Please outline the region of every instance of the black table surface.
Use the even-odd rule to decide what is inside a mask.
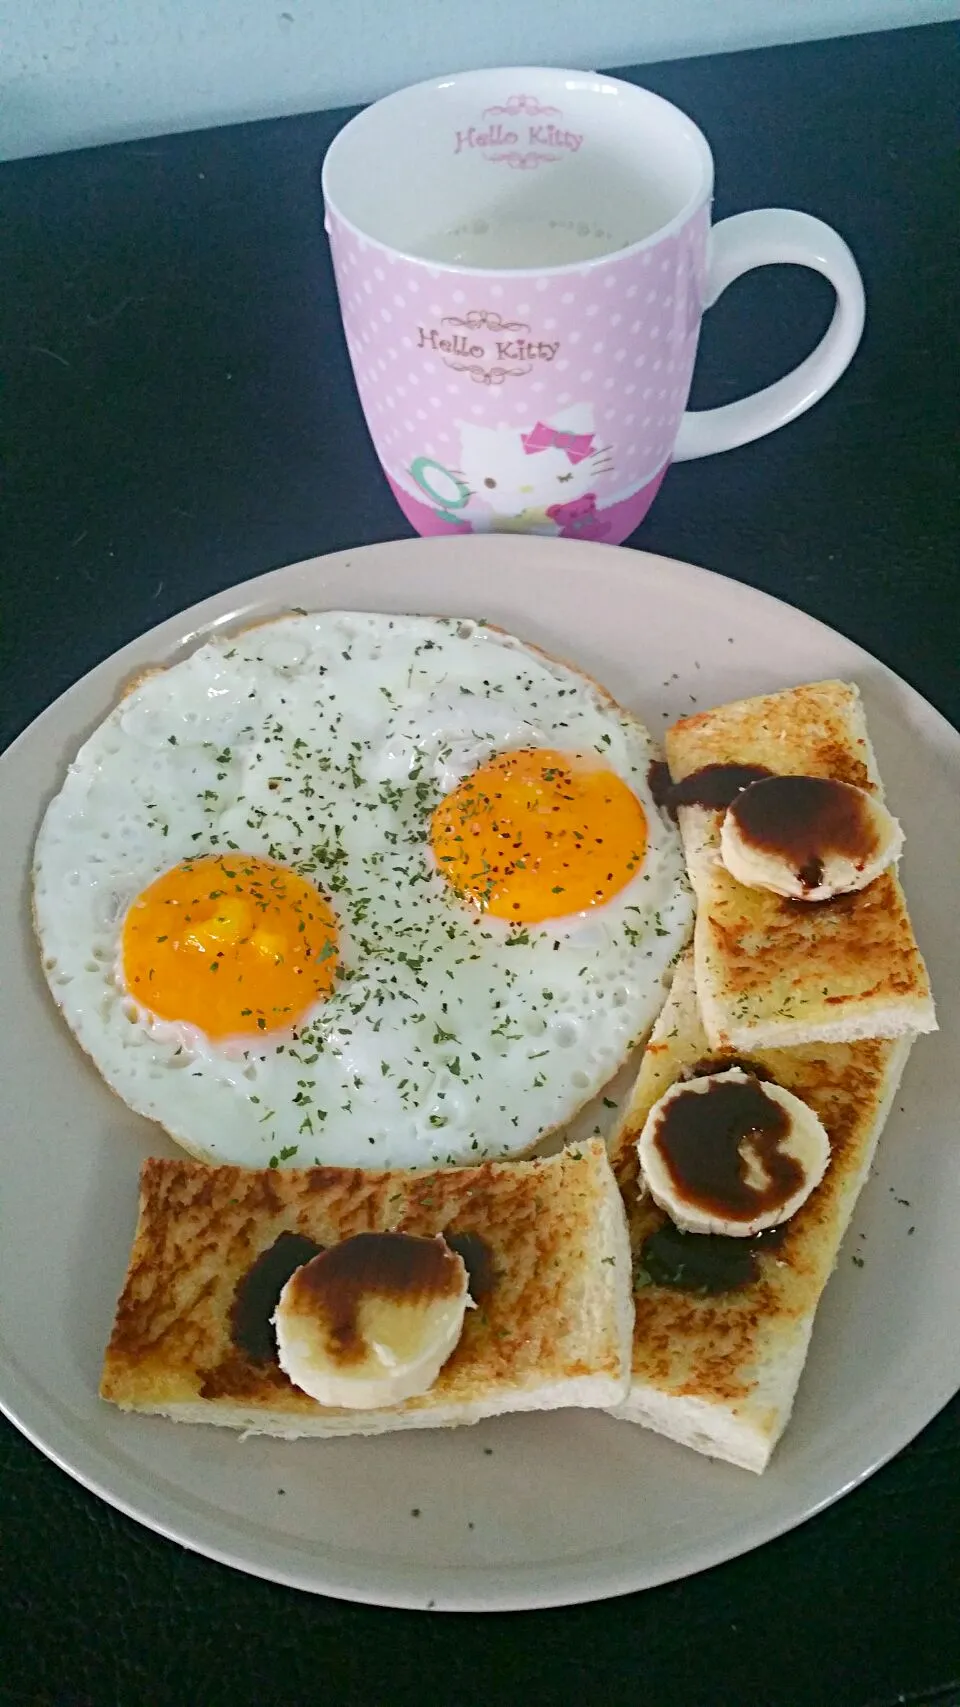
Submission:
[[[9,164],[0,170],[0,308],[7,446],[2,472],[0,745],[87,669],[146,627],[212,591],[291,560],[408,533],[378,469],[352,385],[321,222],[317,163],[347,115],[340,111]],[[0,1702],[38,1704],[171,1704],[500,1702],[892,1707],[892,1703],[960,1702],[960,1406],[955,1400],[912,1445],[857,1492],[778,1542],[686,1581],[600,1605],[518,1615],[429,1617],[314,1598],[234,1573],[143,1530],[80,1488],[5,1423],[0,1426]],[[948,26],[653,66],[625,73],[683,105],[712,139],[718,164],[717,215],[771,203],[814,210],[846,235],[864,271],[869,311],[863,346],[848,376],[815,411],[759,445],[675,469],[634,544],[702,564],[786,598],[857,639],[960,723],[960,579],[949,438],[957,272],[951,151],[956,81]],[[730,399],[774,378],[812,345],[830,313],[830,291],[817,276],[786,267],[752,274],[707,316],[693,399],[701,405]]]

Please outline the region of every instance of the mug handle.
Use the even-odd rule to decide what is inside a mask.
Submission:
[[[809,409],[839,378],[856,352],[863,329],[865,308],[863,282],[849,247],[831,227],[807,213],[771,207],[728,217],[713,228],[704,307],[710,307],[733,280],[755,267],[783,263],[807,266],[823,274],[835,287],[837,301],[830,325],[817,347],[789,374],[751,396],[717,408],[686,412],[682,418],[672,460],[688,460],[735,448],[774,431]]]

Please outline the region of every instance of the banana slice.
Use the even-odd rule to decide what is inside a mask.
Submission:
[[[273,1319],[280,1365],[291,1381],[322,1405],[359,1409],[374,1409],[395,1404],[428,1391],[460,1338],[469,1297],[467,1270],[462,1258],[442,1240],[389,1232],[359,1234],[325,1251],[296,1270],[282,1290]]]
[[[789,898],[817,902],[864,888],[901,855],[903,840],[902,828],[882,804],[866,791],[832,779],[808,776],[775,776],[752,783],[738,794],[725,813],[720,836],[720,857],[727,870],[738,882]]]
[[[775,1083],[763,1082],[738,1067],[727,1071],[675,1083],[652,1107],[637,1143],[641,1174],[652,1197],[682,1231],[749,1236],[787,1220],[804,1203],[823,1176],[830,1158],[829,1136],[816,1114],[799,1098]]]

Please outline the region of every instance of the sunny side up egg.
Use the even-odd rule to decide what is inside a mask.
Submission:
[[[616,1072],[662,1006],[665,973],[688,937],[693,915],[677,830],[655,807],[646,778],[655,751],[644,726],[580,674],[492,627],[458,620],[346,613],[297,614],[203,646],[172,668],[145,677],[85,743],[46,814],[35,849],[33,910],[47,978],[68,1025],[114,1091],[199,1157],[238,1164],[409,1166],[519,1153],[575,1114]]]

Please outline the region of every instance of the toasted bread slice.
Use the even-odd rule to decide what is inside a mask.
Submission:
[[[630,1395],[614,1414],[652,1428],[703,1453],[761,1473],[788,1420],[805,1360],[816,1309],[862,1186],[912,1041],[911,1037],[753,1052],[751,1063],[807,1102],[821,1118],[831,1139],[831,1162],[821,1183],[777,1237],[764,1236],[752,1243],[755,1278],[737,1290],[707,1294],[651,1282],[642,1266],[644,1241],[667,1221],[648,1196],[639,1196],[635,1141],[654,1102],[687,1070],[713,1057],[698,1011],[692,955],[689,951],[678,966],[669,998],[648,1043],[634,1091],[611,1143],[611,1159],[627,1204],[636,1266],[635,1321]]]
[[[864,890],[815,905],[791,900],[737,883],[720,862],[719,845],[724,809],[681,804],[678,817],[697,908],[694,942],[697,992],[709,1044],[734,1049],[781,1048],[818,1040],[836,1042],[936,1030],[936,1020],[926,969],[915,940],[896,870],[889,868]],[[682,720],[666,732],[666,752],[674,784],[711,764],[761,766],[776,774],[809,774],[851,783],[882,799],[882,789],[857,687],[837,681],[828,681],[729,704]]]
[[[496,1413],[579,1405],[608,1406],[623,1398],[628,1389],[632,1319],[629,1245],[622,1202],[602,1141],[595,1140],[551,1158],[418,1173],[327,1168],[250,1171],[183,1160],[148,1160],[142,1169],[139,1218],[132,1255],[101,1377],[101,1395],[124,1409],[284,1436],[328,1436],[471,1423]],[[390,1230],[461,1238],[477,1308],[468,1310],[461,1339],[429,1392],[387,1409],[360,1411],[323,1407],[291,1384],[276,1361],[270,1318],[288,1272],[311,1255],[359,1232]],[[254,1264],[276,1245],[272,1257],[260,1262],[263,1288],[244,1284]],[[259,1292],[258,1319],[249,1320],[250,1291]],[[280,1277],[284,1249],[294,1253]]]

